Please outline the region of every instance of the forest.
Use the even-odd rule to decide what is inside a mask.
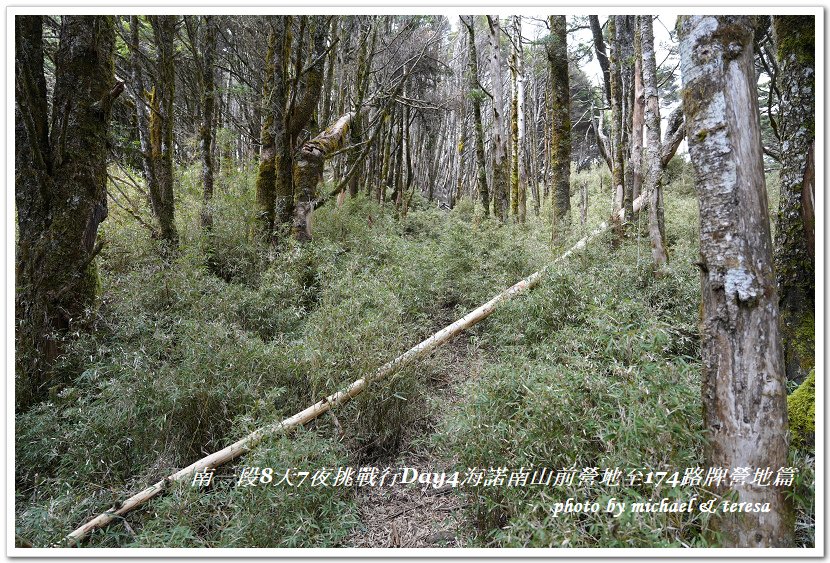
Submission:
[[[49,555],[71,548],[440,548],[462,555],[470,548],[795,548],[818,555],[823,524],[816,510],[816,358],[816,252],[816,164],[816,83],[818,9],[791,15],[542,15],[202,14],[40,15],[10,8],[14,32],[14,316],[14,553]]]

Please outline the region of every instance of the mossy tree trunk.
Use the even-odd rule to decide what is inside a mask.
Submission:
[[[660,273],[665,267],[668,261],[664,235],[661,229],[658,215],[661,204],[661,199],[663,167],[661,157],[663,151],[660,136],[660,116],[657,84],[656,61],[654,46],[653,27],[651,16],[642,16],[640,28],[643,77],[642,78],[645,100],[645,121],[647,141],[647,175],[645,185],[649,208],[648,217],[649,233],[653,258],[656,272]]]
[[[264,109],[261,136],[260,156],[256,182],[256,194],[257,216],[259,223],[260,238],[264,243],[271,240],[274,228],[276,196],[275,163],[275,144],[273,127],[274,113],[271,105],[275,81],[278,75],[275,69],[275,60],[277,44],[282,45],[282,38],[278,35],[279,25],[272,21],[266,53],[263,81],[262,104]]]
[[[16,258],[16,400],[21,408],[44,398],[48,386],[57,386],[52,368],[69,334],[85,328],[95,299],[98,280],[94,258],[103,245],[96,243],[99,224],[107,217],[106,178],[108,127],[113,101],[123,90],[123,83],[116,83],[114,77],[115,22],[112,16],[64,16],[61,20],[58,49],[54,56],[55,78],[50,118],[44,67],[43,21],[41,16],[15,16],[15,200],[17,213],[18,239]]]
[[[514,87],[513,96],[513,114],[512,127],[513,149],[511,172],[512,209],[514,216],[519,223],[524,224],[526,217],[527,195],[527,180],[525,134],[525,82],[522,40],[522,27],[521,16],[515,15],[513,19],[514,23],[514,34],[512,64],[513,83]]]
[[[779,65],[778,88],[781,93],[779,127],[781,142],[780,200],[778,212],[775,246],[775,262],[781,309],[786,372],[789,380],[802,381],[814,365],[815,336],[814,328],[815,286],[813,201],[815,191],[813,152],[815,133],[815,18],[811,16],[775,16],[772,21]]]
[[[207,15],[202,17],[204,29],[202,37],[202,44],[200,65],[202,120],[199,131],[199,144],[202,163],[203,197],[203,207],[201,215],[201,224],[204,229],[210,230],[213,224],[212,203],[214,192],[214,173],[213,150],[215,131],[215,60],[217,38],[217,27],[216,16]]]
[[[360,45],[357,66],[357,73],[355,89],[354,108],[356,109],[361,107],[366,96],[367,91],[377,35],[377,26],[370,20],[367,26],[361,26]],[[359,114],[350,131],[352,145],[357,145],[361,142],[363,134],[363,124]],[[349,181],[349,192],[351,197],[356,197],[359,189],[359,178],[356,173]],[[347,160],[347,169],[352,169],[358,157],[357,151],[349,152]]]
[[[643,178],[642,163],[645,104],[643,85],[643,41],[640,26],[645,24],[644,20],[651,16],[635,16],[634,49],[634,71],[631,148],[631,193],[632,201],[639,197],[642,188]]]
[[[178,15],[148,16],[153,30],[157,53],[154,85],[148,93],[148,102],[150,109],[149,122],[150,156],[156,185],[149,185],[152,208],[159,225],[161,239],[172,248],[177,248],[179,239],[175,223],[173,159],[174,139],[175,55],[176,50],[175,43]]]
[[[339,119],[333,124],[313,139],[304,144],[300,151],[294,170],[294,181],[297,191],[297,200],[294,209],[292,231],[294,238],[301,242],[311,241],[311,228],[309,220],[314,207],[316,195],[316,186],[322,177],[325,160],[334,152],[342,148],[355,116],[355,112],[350,112]]]
[[[511,140],[510,181],[510,195],[511,211],[514,221],[518,221],[519,179],[518,162],[519,148],[518,133],[519,129],[518,122],[518,73],[517,68],[518,62],[517,49],[514,39],[510,62],[511,80],[511,114],[510,118]]]
[[[376,201],[379,203],[385,201],[386,193],[389,183],[387,179],[389,174],[391,155],[391,148],[394,125],[393,113],[384,118],[385,130],[384,142],[382,143],[383,149],[383,153],[381,161],[381,169],[376,190]]]
[[[466,118],[467,114],[467,105],[464,98],[461,103],[460,117],[458,119],[458,142],[456,147],[458,164],[456,170],[455,186],[450,195],[448,203],[449,208],[453,209],[463,196],[465,161],[465,151],[467,143],[468,134]]]
[[[289,112],[288,105],[290,97],[289,80],[289,64],[291,53],[293,16],[276,16],[274,24],[276,43],[270,101],[268,108],[271,114],[271,136],[274,142],[274,164],[273,168],[274,178],[274,212],[273,225],[269,239],[273,241],[280,237],[293,212],[294,192],[292,169],[293,154],[291,150],[291,138],[287,125]]]
[[[152,195],[158,193],[154,166],[151,157],[149,118],[150,110],[145,87],[142,57],[140,46],[140,32],[142,25],[142,21],[139,15],[131,15],[130,20],[130,38],[129,50],[130,56],[131,88],[134,102],[137,127],[141,150],[141,162],[143,174],[150,200],[151,209],[153,207]],[[153,230],[153,237],[158,238],[158,231],[154,225]]]
[[[553,240],[557,240],[570,223],[570,174],[571,152],[571,110],[568,65],[566,16],[549,16],[550,33],[546,46],[546,52],[550,70],[551,116],[551,146],[550,153],[552,177],[553,217]]]
[[[702,295],[702,362],[704,425],[708,439],[705,451],[705,466],[775,468],[786,466],[788,453],[785,378],[779,326],[778,297],[774,275],[753,52],[753,18],[746,16],[683,16],[680,21],[680,42],[684,111],[686,115],[690,155],[694,167],[700,212],[700,260]],[[753,482],[715,488],[718,495],[734,494],[738,502],[770,503],[770,513],[741,512],[726,513],[713,523],[724,547],[784,547],[792,544],[794,525],[784,488],[757,485]]]
[[[613,203],[611,220],[614,227],[614,244],[617,245],[621,243],[623,232],[622,222],[619,217],[619,211],[623,206],[624,178],[623,127],[623,104],[622,87],[615,17],[611,16],[608,21],[609,36],[612,40],[612,45],[609,68],[611,109],[611,130],[612,192]]]
[[[392,183],[393,187],[392,201],[397,211],[400,207],[403,189],[403,175],[402,177],[404,154],[404,146],[405,134],[407,126],[407,116],[405,112],[405,107],[401,105],[397,107],[398,119],[398,124],[397,135],[395,143],[395,152]]]
[[[489,217],[490,211],[490,196],[487,182],[481,104],[484,94],[480,86],[479,78],[475,32],[475,16],[459,16],[468,33],[468,73],[469,95],[472,104],[474,133],[477,188],[485,217]]]
[[[507,154],[507,139],[503,114],[504,102],[502,79],[502,68],[500,42],[501,34],[499,15],[488,15],[490,55],[490,67],[491,85],[493,100],[492,142],[493,190],[494,213],[502,222],[506,220],[509,212],[509,164]]]
[[[624,223],[631,221],[633,214],[633,189],[635,168],[632,162],[633,141],[632,143],[634,110],[635,104],[635,72],[634,55],[636,16],[615,16],[617,21],[616,28],[617,37],[616,46],[619,50],[619,68],[621,84],[621,108],[622,114],[621,147],[625,164],[622,198],[622,206],[625,211]]]
[[[277,16],[273,22],[274,42],[274,54],[270,84],[270,98],[268,102],[266,119],[270,120],[270,136],[267,140],[273,139],[273,159],[274,189],[266,185],[267,175],[271,173],[267,163],[260,168],[265,174],[258,191],[258,202],[263,226],[270,221],[272,226],[268,236],[272,242],[291,225],[295,204],[298,196],[294,181],[294,154],[299,135],[311,122],[321,95],[324,75],[326,42],[328,35],[329,20],[324,16],[300,16],[297,21],[298,31],[296,41],[292,37],[294,16]],[[305,54],[306,41],[304,37],[308,30],[310,37],[311,53]],[[293,77],[288,64],[292,59],[294,63]],[[272,205],[274,210],[272,219],[269,214]],[[292,45],[297,48],[292,57]],[[309,67],[303,67],[310,60]],[[270,158],[270,151],[264,155]],[[274,200],[270,199],[273,191]]]

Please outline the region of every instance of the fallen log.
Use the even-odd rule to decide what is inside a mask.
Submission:
[[[144,504],[167,489],[172,483],[190,478],[193,474],[225,464],[248,452],[265,438],[290,431],[313,420],[335,407],[343,404],[361,393],[373,382],[381,380],[393,374],[446,343],[459,334],[488,317],[500,304],[537,285],[548,268],[564,261],[609,228],[608,221],[603,223],[540,271],[534,273],[497,295],[487,302],[413,347],[401,355],[377,369],[374,374],[356,380],[346,387],[280,422],[260,428],[230,445],[201,459],[157,482],[129,498],[119,505],[99,515],[78,528],[63,539],[70,546],[75,546],[93,531],[104,527]],[[634,211],[639,210],[648,194],[643,194],[633,202]],[[620,217],[623,217],[624,210],[620,210]]]

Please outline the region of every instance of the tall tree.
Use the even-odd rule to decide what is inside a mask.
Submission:
[[[43,18],[39,16],[15,16],[15,196],[18,232],[16,259],[16,302],[15,310],[17,347],[16,396],[19,405],[26,406],[42,398],[47,385],[57,385],[51,380],[53,363],[63,350],[63,340],[69,333],[83,328],[95,298],[98,279],[94,259],[103,246],[96,242],[99,225],[107,217],[106,176],[108,125],[114,100],[123,90],[123,84],[114,80],[115,23],[112,16],[65,16],[61,18],[58,48],[54,58],[55,76],[51,105],[47,100],[47,84],[44,72]]]
[[[492,139],[493,151],[492,155],[493,171],[493,190],[494,212],[501,222],[507,219],[509,208],[509,196],[508,192],[509,180],[509,164],[507,154],[507,141],[503,113],[505,105],[503,92],[501,52],[500,44],[501,38],[499,15],[487,15],[489,30],[488,36],[490,47],[490,72],[493,103]]]
[[[634,45],[634,74],[632,120],[631,151],[630,163],[631,173],[631,193],[632,201],[638,197],[642,188],[643,175],[642,170],[643,135],[644,127],[645,103],[643,87],[643,42],[641,28],[644,20],[651,16],[634,16],[635,20]]]
[[[263,123],[261,130],[260,153],[256,183],[256,198],[260,237],[263,242],[269,242],[273,237],[276,208],[275,140],[273,123],[276,117],[273,108],[273,98],[282,95],[282,88],[274,92],[277,81],[282,85],[284,73],[284,58],[274,59],[282,53],[284,30],[280,15],[276,20],[270,22],[270,29],[266,51],[262,93]],[[277,103],[278,108],[284,106],[284,95],[281,103]],[[276,52],[279,45],[280,53]]]
[[[814,318],[815,296],[814,235],[814,207],[815,175],[814,171],[815,107],[815,18],[811,16],[775,16],[772,21],[779,69],[777,87],[781,94],[778,127],[781,143],[780,199],[778,213],[775,246],[776,269],[781,309],[786,371],[790,380],[802,381],[814,364]]]
[[[477,186],[485,217],[489,217],[490,205],[490,196],[487,182],[481,104],[484,94],[480,85],[479,78],[475,32],[475,16],[459,16],[468,33],[468,68],[469,97],[472,102],[475,150],[475,156],[477,172]]]
[[[511,59],[511,71],[513,80],[512,105],[512,119],[511,123],[512,135],[511,184],[511,210],[515,218],[519,223],[524,224],[526,216],[526,200],[527,182],[525,136],[525,92],[524,55],[522,43],[522,25],[521,16],[513,15],[513,47]]]
[[[361,108],[367,94],[377,35],[377,27],[371,17],[366,24],[361,26],[359,54],[358,55],[354,102],[354,109]],[[361,117],[358,113],[355,120],[350,129],[351,143],[355,146],[361,142],[363,133],[363,125]],[[359,192],[358,175],[355,174],[350,181],[349,186],[350,195],[355,198]],[[351,168],[355,163],[358,156],[357,151],[353,151],[348,154],[347,167]]]
[[[684,90],[683,102],[700,211],[700,263],[703,306],[702,338],[704,426],[709,436],[704,458],[708,467],[785,467],[788,453],[785,378],[779,328],[778,298],[774,274],[753,56],[753,19],[746,16],[683,16],[680,21],[681,63]],[[724,547],[781,547],[793,544],[793,521],[783,488],[767,487],[751,482],[730,484],[738,502],[770,503],[770,513],[740,512],[723,514],[715,523]],[[726,485],[720,485],[715,492],[727,495]]]
[[[201,57],[196,58],[200,73],[202,120],[199,131],[199,144],[202,163],[203,197],[203,208],[201,216],[202,227],[209,230],[214,222],[211,208],[214,190],[213,140],[215,135],[215,60],[217,31],[216,16],[205,15],[202,23],[204,28],[201,40]]]
[[[174,248],[178,245],[178,235],[175,223],[173,159],[174,145],[174,102],[176,78],[175,67],[175,44],[178,16],[168,15],[148,16],[153,32],[157,57],[153,85],[147,93],[147,100],[150,111],[148,123],[149,129],[149,156],[155,181],[148,186],[153,210],[159,224],[161,238]]]
[[[217,27],[216,16],[207,15],[204,21],[205,27],[203,49],[204,57],[202,63],[202,107],[203,113],[200,131],[200,149],[202,160],[203,192],[204,196],[204,209],[202,215],[202,223],[205,228],[211,228],[213,223],[212,204],[214,189],[214,174],[213,151],[215,132],[215,62]]]
[[[553,218],[554,225],[553,234],[554,241],[570,222],[570,174],[571,152],[571,111],[568,63],[566,17],[562,16],[549,16],[550,35],[546,44],[546,49],[550,72],[551,114],[551,146],[550,153],[552,176]]]
[[[287,233],[296,214],[296,205],[300,202],[307,203],[303,194],[295,190],[294,173],[295,156],[301,133],[310,123],[319,104],[323,84],[330,19],[324,16],[276,16],[271,19],[263,82],[263,106],[264,124],[261,135],[262,146],[256,187],[258,213],[263,240],[274,242],[280,234]]]
[[[614,240],[615,244],[620,244],[623,235],[622,224],[617,213],[623,208],[624,192],[624,166],[623,101],[619,40],[619,36],[616,31],[617,24],[616,18],[612,16],[608,21],[609,36],[612,40],[612,45],[609,70],[610,80],[611,113],[612,185],[613,202],[612,215],[612,221],[615,235]]]
[[[653,26],[651,15],[640,16],[640,29],[642,60],[642,78],[645,101],[645,121],[647,141],[647,176],[645,188],[649,204],[648,221],[653,260],[657,272],[661,271],[668,261],[668,257],[658,215],[662,202],[662,181],[663,166],[661,161],[662,147],[660,136],[660,115],[657,85],[656,59],[654,47]]]
[[[147,57],[141,50],[143,17],[134,14],[130,19],[130,68],[132,76],[132,89],[141,149],[142,168],[152,211],[158,228],[153,234],[174,247],[179,243],[175,222],[172,164],[173,104],[175,77],[174,46],[176,21],[175,16],[149,16],[154,35],[157,55],[154,64],[148,64],[149,75],[145,77],[145,61]]]
[[[635,103],[635,65],[634,61],[635,31],[635,22],[636,16],[616,16],[616,42],[615,49],[619,50],[618,59],[621,89],[620,96],[622,117],[621,144],[625,166],[623,172],[624,176],[622,198],[622,206],[625,211],[625,222],[631,221],[633,214],[633,189],[635,168],[632,162],[634,145],[632,141],[633,133],[633,122]]]

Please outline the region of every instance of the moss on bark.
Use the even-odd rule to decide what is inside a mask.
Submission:
[[[815,370],[813,369],[803,383],[788,397],[787,402],[791,436],[792,436],[791,445],[798,448],[809,448],[814,444],[815,436]]]

